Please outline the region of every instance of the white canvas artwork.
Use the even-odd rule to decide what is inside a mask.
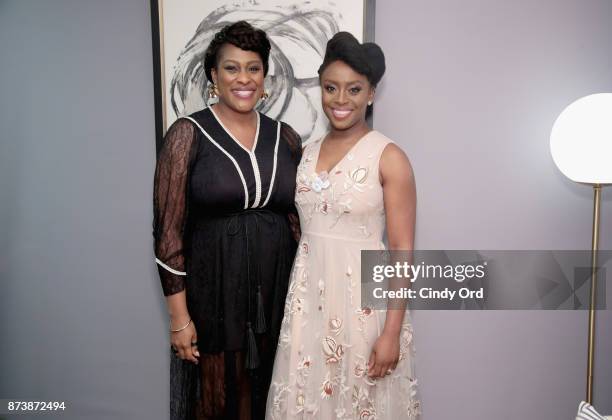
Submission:
[[[245,20],[266,32],[272,44],[266,88],[270,96],[268,100],[258,103],[258,110],[273,118],[288,122],[302,137],[304,145],[326,133],[327,121],[321,109],[320,90],[317,71],[322,61],[327,41],[338,31],[350,31],[358,40],[363,41],[366,15],[365,1],[351,0],[318,1],[266,0],[225,1],[221,0],[159,0],[160,28],[161,83],[164,131],[180,116],[190,114],[203,108],[208,104],[207,83],[203,65],[205,51],[215,33],[224,26],[239,20]]]

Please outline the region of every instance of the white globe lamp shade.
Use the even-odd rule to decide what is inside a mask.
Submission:
[[[550,142],[551,154],[556,165],[565,176],[575,182],[593,184],[612,184],[612,93],[600,93],[583,97],[577,100],[564,109],[555,122],[552,129]]]

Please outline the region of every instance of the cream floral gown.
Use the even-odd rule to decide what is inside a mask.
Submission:
[[[372,348],[384,325],[385,312],[360,307],[360,251],[385,249],[382,241],[385,223],[382,187],[379,180],[379,161],[384,148],[391,140],[376,131],[371,131],[359,140],[330,172],[314,173],[322,140],[307,145],[298,169],[295,200],[303,230],[292,272],[270,390],[267,401],[266,419],[418,419],[420,412],[420,403],[416,397],[416,380],[413,374],[413,332],[407,313],[400,335],[400,360],[394,372],[382,379],[372,379],[367,376],[367,364]]]

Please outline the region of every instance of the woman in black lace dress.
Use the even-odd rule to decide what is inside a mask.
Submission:
[[[264,32],[255,29],[246,22],[238,22],[222,29],[208,47],[203,65],[214,95],[219,99],[217,104],[176,121],[168,130],[157,163],[154,192],[154,233],[156,258],[164,294],[167,298],[173,354],[171,361],[171,419],[263,419],[290,271],[296,247],[289,221],[295,211],[293,203],[296,170],[301,154],[300,138],[288,125],[273,120],[253,110],[257,101],[265,97],[264,78],[267,72],[270,44]]]

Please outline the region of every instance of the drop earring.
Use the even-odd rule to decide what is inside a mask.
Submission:
[[[261,96],[261,100],[264,101],[268,99],[269,98],[269,94],[264,90]]]
[[[214,83],[210,83],[207,89],[209,98],[217,98],[218,96],[218,89],[216,84]]]

